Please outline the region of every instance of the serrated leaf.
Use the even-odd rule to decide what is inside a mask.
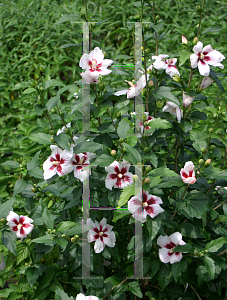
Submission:
[[[78,234],[78,235],[82,233],[82,231],[85,232],[89,230],[90,228],[91,230],[91,227],[87,225],[82,225],[84,226],[80,225],[76,225],[78,226],[73,227],[70,229],[69,230],[67,233],[68,236],[69,234],[69,236]]]
[[[81,143],[77,145],[72,149],[75,151],[73,152],[78,154],[79,153],[90,152],[94,152],[103,147],[103,145],[93,142],[84,142],[82,143]]]
[[[114,210],[113,217],[112,221],[115,223],[120,219],[126,216],[131,214],[131,212],[130,212],[126,209],[122,210],[124,209],[120,210]]]
[[[20,166],[21,165],[17,162],[15,161],[11,161],[9,160],[1,164],[2,166],[12,168],[19,168]]]
[[[119,207],[121,207],[130,199],[128,198],[134,195],[138,193],[135,193],[135,185],[134,183],[130,185],[129,185],[124,188],[122,192],[119,200],[117,206]]]
[[[180,104],[177,98],[171,93],[171,89],[170,87],[162,86],[160,87],[159,87],[153,91],[153,96],[154,96],[158,99],[165,99],[174,103],[178,105],[179,107],[180,105]],[[150,123],[152,123],[151,121],[149,124],[150,127]]]
[[[67,233],[68,230],[73,227],[78,225],[79,224],[74,222],[68,221],[62,221],[58,226],[56,229],[56,231],[61,231],[59,232]]]
[[[126,120],[122,119],[119,123],[117,128],[117,132],[119,137],[125,139],[127,135],[127,131],[129,130],[130,126],[128,122]]]
[[[27,186],[27,182],[25,180],[21,179],[19,179],[16,183],[14,187],[14,189],[13,196],[14,196],[22,192]]]
[[[39,276],[41,276],[44,270],[44,265],[43,267],[39,265],[39,267],[38,268],[32,267],[30,267],[26,269],[26,273],[25,273],[27,277],[28,282],[31,287],[33,287],[34,284],[37,280]]]
[[[193,225],[190,223],[182,223],[180,226],[180,231],[182,234],[183,235],[187,237],[196,239],[199,238],[204,238],[202,234],[201,235],[200,231],[198,227]]]
[[[38,167],[36,167],[34,168],[28,172],[29,175],[36,178],[43,179],[43,171]]]
[[[56,23],[57,24],[59,24],[70,21],[76,21],[80,20],[80,16],[76,14],[66,14],[62,16]]]
[[[161,222],[162,224],[161,220],[154,220],[149,217],[148,219],[147,217],[147,226],[149,233],[149,235],[152,241],[155,238],[161,226]]]
[[[184,273],[187,269],[187,263],[186,259],[182,259],[180,262],[172,264],[171,271],[175,281],[176,283],[178,279],[181,275],[183,271]]]
[[[139,282],[135,281],[131,282],[128,283],[128,284],[130,292],[131,292],[135,295],[140,298],[143,298],[143,295],[141,291]]]
[[[64,133],[60,133],[58,136],[54,136],[54,139],[57,144],[63,149],[65,149],[69,151],[70,151],[70,139],[68,135]]]
[[[227,244],[227,237],[220,237],[220,238],[213,240],[206,245],[205,250],[208,250],[210,252],[216,252],[225,244]]]
[[[179,66],[181,66],[190,58],[191,52],[187,51],[189,50],[184,49],[180,51],[180,56],[179,60],[180,62]]]
[[[38,91],[34,88],[26,88],[28,89],[24,90],[23,94],[29,94],[35,92],[36,92]]]
[[[45,90],[51,87],[62,86],[64,86],[64,83],[58,80],[54,79],[50,80],[49,80],[44,83],[44,90]]]
[[[50,98],[46,104],[48,111],[48,112],[59,102],[60,98],[60,96],[58,95],[54,97],[51,98],[51,100]]]
[[[171,273],[169,268],[170,268],[169,264],[167,265],[168,264],[163,264],[160,269],[158,273],[158,282],[162,290],[164,290],[167,285],[169,284],[171,277]]]
[[[42,215],[43,222],[49,230],[50,229],[54,229],[54,217],[51,213],[47,208],[46,206]]]
[[[91,164],[94,165],[105,167],[109,166],[109,165],[116,159],[111,156],[105,154],[101,154],[103,155],[98,156],[94,162]]]
[[[53,240],[56,241],[57,244],[59,244],[63,251],[65,250],[68,244],[68,241],[65,239],[61,237],[57,237]]]
[[[167,129],[172,127],[172,125],[167,120],[159,118],[155,118],[150,122],[149,123],[149,127],[151,127],[152,129],[156,128],[154,129]],[[145,135],[149,135],[149,131],[153,131],[151,129],[147,129],[145,132]]]
[[[209,27],[205,29],[201,34],[202,35],[210,32],[214,32],[215,31],[216,32],[222,30],[221,28]]]
[[[40,144],[45,145],[50,145],[51,143],[51,135],[43,133],[34,133],[36,134],[31,134],[27,137],[31,140]]]
[[[194,251],[193,247],[189,244],[184,244],[186,245],[180,245],[176,246],[173,250],[175,252],[182,252],[189,253],[193,253]]]
[[[21,244],[20,242],[17,246],[17,264],[18,264],[24,260],[28,257],[30,251],[30,247],[29,244],[21,242]]]
[[[36,167],[39,167],[39,156],[41,152],[41,150],[37,152],[30,162],[27,163],[27,170],[29,171]]]
[[[16,198],[13,198],[1,204],[0,205],[0,219],[2,218],[6,218],[11,210],[12,210],[15,199]]]
[[[162,168],[158,168],[151,171],[147,174],[146,175],[146,176],[150,176],[154,177],[159,176],[177,177],[179,177],[179,174],[178,174],[166,167],[160,167]]]
[[[16,256],[17,254],[16,248],[16,244],[15,240],[17,237],[15,233],[15,232],[10,231],[6,231],[6,230],[2,232],[1,239],[2,243],[10,252]]]
[[[213,259],[207,256],[205,256],[201,259],[203,259],[206,269],[211,278],[214,279],[215,275],[215,263]]]
[[[44,244],[47,245],[52,246],[56,244],[57,243],[53,240],[55,236],[54,234],[47,234],[45,235],[35,239],[31,240],[31,242]]]
[[[225,90],[217,76],[215,72],[213,71],[215,70],[210,69],[210,74],[209,75],[213,80],[214,78],[214,80],[216,83],[219,89],[223,92],[225,92]]]
[[[137,149],[136,149],[125,143],[123,143],[123,145],[127,152],[128,157],[130,161],[133,165],[136,165],[139,161],[140,163],[142,159],[140,154]]]

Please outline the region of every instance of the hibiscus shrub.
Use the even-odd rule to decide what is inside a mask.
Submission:
[[[100,49],[97,38],[90,35],[90,45],[96,44],[88,54],[84,51],[77,63],[78,71],[82,78],[73,84],[65,84],[59,79],[48,77],[41,83],[23,90],[23,94],[38,100],[31,112],[29,129],[20,124],[17,130],[26,131],[29,140],[23,147],[25,159],[21,164],[15,159],[16,151],[4,150],[1,160],[1,169],[5,180],[13,180],[1,200],[1,262],[0,299],[69,299],[73,300],[122,299],[225,299],[227,284],[227,182],[226,160],[227,150],[225,129],[227,120],[224,89],[226,85],[222,71],[225,57],[221,52],[223,48],[216,42],[211,47],[208,33],[216,30],[212,27],[201,31],[204,0],[202,8],[198,7],[199,25],[186,36],[178,36],[181,42],[181,49],[169,49],[169,54],[162,54],[162,20],[155,16],[150,25],[144,27],[138,42],[138,22],[130,24],[128,29],[135,40],[135,74],[126,63],[124,69],[118,65],[118,60],[110,50],[106,53]],[[134,4],[141,9],[143,19],[143,10],[155,12],[154,4],[142,1]],[[72,21],[75,16],[66,14],[64,21]],[[150,45],[157,48],[147,51]],[[25,138],[21,132],[21,144]]]

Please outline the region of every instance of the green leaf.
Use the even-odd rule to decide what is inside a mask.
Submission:
[[[39,116],[41,116],[43,113],[47,108],[40,105],[35,105],[34,107],[35,113]]]
[[[27,170],[29,171],[36,167],[39,167],[39,156],[41,152],[41,150],[37,152],[30,162],[27,163]]]
[[[123,143],[123,145],[127,152],[128,157],[130,161],[133,165],[135,165],[142,160],[141,157],[140,153],[134,148],[133,148],[127,144],[125,143]]]
[[[150,176],[154,177],[159,176],[177,177],[179,177],[179,174],[178,174],[166,167],[160,167],[162,168],[158,168],[153,170],[149,172],[146,176]]]
[[[31,240],[31,242],[39,243],[51,246],[55,245],[57,243],[54,240],[55,235],[53,234],[47,234],[45,235],[35,239]]]
[[[215,31],[216,32],[222,30],[221,28],[209,27],[205,29],[201,34],[202,35],[210,32],[214,32]]]
[[[58,95],[54,97],[51,98],[51,100],[50,98],[46,104],[48,111],[48,112],[59,102],[60,98],[60,96]]]
[[[198,140],[193,142],[193,147],[200,153],[201,153],[201,149],[204,148],[206,149],[207,145],[206,141],[202,140]]]
[[[26,273],[25,273],[27,277],[28,282],[31,287],[33,287],[34,283],[36,283],[37,280],[39,276],[41,276],[44,270],[44,265],[42,268],[42,264],[41,266],[40,264],[38,268],[32,267],[30,267],[26,269]]]
[[[17,162],[15,161],[11,161],[9,160],[1,164],[2,166],[12,168],[19,168],[20,166],[21,165]]]
[[[15,233],[15,232],[10,231],[6,231],[6,230],[2,232],[1,239],[2,243],[10,252],[16,256],[17,254],[16,248],[16,244],[15,240],[17,237]]]
[[[70,140],[68,135],[64,133],[60,133],[58,136],[54,136],[54,139],[59,146],[63,149],[65,149],[69,151],[70,149]]]
[[[129,291],[133,293],[135,295],[140,298],[143,298],[143,295],[141,291],[139,282],[137,281],[132,281],[134,282],[130,282],[128,283],[129,289]]]
[[[150,182],[149,187],[152,188],[157,186],[161,181],[161,177],[159,176],[155,177],[153,177]]]
[[[40,144],[45,145],[50,145],[51,143],[51,135],[43,133],[34,133],[36,134],[31,134],[27,137],[31,140]]]
[[[57,287],[56,290],[55,299],[58,300],[64,300],[62,299],[67,300],[73,300],[75,299],[71,296],[70,298],[61,288]]]
[[[189,244],[184,244],[186,245],[180,245],[176,246],[173,250],[175,252],[182,252],[189,253],[193,253],[194,251],[193,247]]]
[[[58,80],[52,79],[53,80],[49,80],[44,83],[44,90],[45,90],[51,87],[62,86],[64,86],[64,82],[63,84],[62,82]]]
[[[61,231],[59,232],[67,233],[68,230],[73,227],[78,225],[79,224],[74,222],[68,221],[63,221],[57,226],[56,231]]]
[[[129,130],[130,126],[128,122],[126,120],[122,119],[119,123],[117,130],[118,136],[121,138],[125,139],[127,135],[127,131]]]
[[[29,175],[36,178],[42,179],[44,178],[43,175],[43,170],[42,170],[38,167],[36,167],[34,168],[28,172]]]
[[[169,283],[171,279],[171,275],[169,263],[167,266],[167,264],[163,264],[160,269],[158,273],[158,282],[162,290],[166,289],[165,288]]]
[[[131,211],[130,213],[127,209],[123,209],[121,210],[114,210],[113,217],[112,221],[115,223],[120,219],[128,215],[131,215]]]
[[[65,250],[68,244],[68,241],[65,239],[61,237],[56,237],[55,239],[54,237],[54,242],[55,240],[57,244],[59,244],[63,251]]]
[[[207,205],[207,201],[197,199],[199,200],[191,200],[186,203],[187,206],[183,208],[183,211],[190,217],[194,217],[198,219],[202,219],[202,218],[205,212],[206,214]]]
[[[210,70],[209,78],[210,76],[216,83],[219,89],[223,92],[225,92],[225,90],[222,85],[215,72],[211,69]]]
[[[210,166],[206,168],[201,171],[200,174],[205,177],[211,179],[223,179],[227,180],[227,171],[222,171],[218,168],[212,167],[214,166]]]
[[[2,204],[0,204],[0,219],[2,218],[6,218],[11,210],[12,210],[15,199],[16,198],[11,198],[11,199],[7,201]]]
[[[199,228],[198,227],[193,225],[190,223],[182,223],[180,226],[180,230],[179,230],[183,236],[185,236],[189,238],[193,238],[195,239],[200,238],[204,238],[204,237],[200,232]]]
[[[180,60],[179,66],[181,66],[190,58],[191,52],[187,51],[189,50],[184,49],[180,51],[180,55],[179,62]]]
[[[150,235],[151,240],[153,240],[157,234],[161,226],[161,220],[154,220],[149,217],[148,219],[147,217],[147,226],[149,233],[149,237]]]
[[[80,20],[80,16],[76,14],[66,14],[62,16],[56,23],[57,24],[59,24],[70,21],[76,21]]]
[[[29,244],[21,242],[17,245],[17,264],[18,264],[27,258],[30,252],[30,248]]]
[[[19,179],[16,183],[14,187],[14,190],[13,197],[18,194],[22,192],[27,186],[27,182],[22,179]]]
[[[94,162],[93,161],[92,165],[102,166],[100,167],[106,167],[110,165],[114,160],[116,159],[111,156],[105,154],[101,154],[103,155],[98,156]]]
[[[162,86],[160,87],[159,87],[153,91],[153,96],[154,96],[158,99],[164,99],[172,102],[178,105],[179,107],[180,105],[180,104],[177,98],[171,93],[171,89],[170,87]],[[149,127],[150,125],[153,121],[149,123]]]
[[[91,227],[87,225],[82,225],[84,226],[80,225],[76,225],[78,226],[73,227],[70,229],[69,230],[67,233],[68,236],[69,234],[69,236],[78,234],[78,235],[82,233],[82,231],[85,232],[89,230],[90,228],[91,230]]]
[[[135,183],[131,184],[125,187],[122,192],[119,200],[117,206],[118,208],[123,206],[129,199],[129,197],[136,195],[138,193],[135,193],[135,184],[133,184]]]
[[[213,240],[206,245],[205,250],[208,250],[210,252],[216,252],[225,244],[227,244],[227,237],[220,237],[220,238]]]
[[[54,229],[54,217],[51,213],[47,208],[46,206],[42,215],[43,222],[49,230],[50,229]]]
[[[214,279],[215,275],[215,263],[213,259],[207,256],[202,257],[203,260],[207,271],[211,278]]]
[[[34,88],[26,88],[28,89],[24,90],[23,94],[29,94],[35,92],[36,92],[38,91]]]
[[[180,262],[172,264],[171,270],[173,277],[175,281],[176,283],[178,279],[181,275],[183,271],[184,273],[187,269],[187,263],[186,259],[182,259]]]
[[[74,46],[82,46],[82,44],[65,44],[60,47],[60,48],[65,49],[63,48],[68,48]]]
[[[103,145],[95,143],[96,142],[86,142],[88,141],[78,144],[73,148],[75,154],[76,153],[93,152],[97,151],[98,150],[103,147]]]
[[[149,127],[159,129],[167,129],[172,127],[171,123],[164,119],[159,118],[155,118],[150,122],[149,123]],[[145,131],[145,135],[149,135],[149,130],[150,130],[152,129],[148,129]]]
[[[217,220],[216,219],[215,224],[217,224],[221,222],[223,223],[227,223],[227,215],[218,215]],[[211,212],[215,212],[217,211],[213,211]]]

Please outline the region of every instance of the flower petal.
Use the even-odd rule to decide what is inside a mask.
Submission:
[[[180,241],[182,241],[182,234],[178,232],[176,232],[174,233],[169,236],[169,240],[175,244],[176,246],[179,245]]]
[[[115,245],[116,239],[115,235],[113,231],[112,231],[108,233],[108,237],[104,237],[103,235],[103,240],[104,244],[110,247],[114,247]]]
[[[169,254],[169,249],[164,248],[160,248],[162,249],[159,249],[159,256],[160,260],[164,263],[168,263],[170,262],[170,258],[171,256]]]
[[[195,54],[191,54],[190,57],[191,66],[192,68],[196,68],[198,65],[198,56]]]
[[[183,257],[181,252],[175,252],[177,253],[173,253],[170,257],[170,262],[171,264],[175,263],[180,262],[180,261],[182,258]]]
[[[122,90],[115,93],[113,94],[116,96],[120,96],[121,95],[128,94],[126,93],[130,90],[128,89],[126,90]]]
[[[98,238],[95,243],[94,247],[94,251],[97,253],[99,253],[103,251],[105,246],[104,242],[102,242],[100,238]]]
[[[161,247],[165,247],[168,243],[169,245],[169,238],[166,234],[166,236],[159,236],[157,240],[157,244]]]
[[[194,50],[195,54],[200,54],[198,53],[202,52],[203,47],[203,43],[199,41],[198,41],[196,45],[193,47],[193,52]]]
[[[198,64],[198,68],[201,75],[204,76],[209,76],[210,72],[210,68],[208,64],[209,63],[207,63],[203,60],[204,61],[199,60]]]

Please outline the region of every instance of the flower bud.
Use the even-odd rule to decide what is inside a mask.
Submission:
[[[216,112],[215,114],[214,112],[213,117],[216,118],[217,116]]]
[[[119,141],[121,143],[125,140],[122,138],[120,138]]]
[[[210,150],[213,150],[217,147],[215,145],[211,145],[210,148]]]
[[[183,104],[184,108],[188,107],[193,102],[194,98],[195,97],[191,97],[184,92],[183,93]]]
[[[56,111],[56,110],[52,108],[50,111],[51,113],[55,113]]]
[[[116,150],[111,150],[111,156],[114,157],[115,157],[117,153],[116,154]]]
[[[151,150],[147,147],[145,147],[144,150],[145,153],[149,152]]]
[[[202,89],[203,90],[210,86],[214,81],[214,80],[209,77],[205,76],[202,81],[200,86]]]
[[[69,129],[67,128],[65,128],[65,133],[68,134],[69,133]]]
[[[203,147],[202,149],[201,147],[201,153],[205,153],[206,151],[207,150]]]
[[[72,243],[74,243],[78,240],[74,237],[72,237],[71,240]]]
[[[156,21],[160,20],[160,16],[158,15],[156,15],[155,19]]]
[[[203,165],[204,161],[205,160],[201,159],[199,161],[199,165]]]
[[[137,175],[133,175],[133,178],[134,182],[137,182],[139,179]]]
[[[212,133],[214,132],[214,129],[213,128],[209,128],[209,132]]]
[[[124,148],[122,149],[123,153],[126,153],[127,152],[126,148]]]
[[[5,218],[1,218],[0,221],[1,223],[6,224],[7,222]]]
[[[50,200],[47,207],[48,207],[48,210],[53,204],[53,200]]]
[[[121,116],[121,112],[119,112],[116,114],[116,118],[119,119]]]
[[[202,92],[203,89],[200,87],[196,89],[196,93],[198,94]]]
[[[49,130],[49,134],[54,135],[55,131],[54,133],[54,130],[50,129],[52,130]]]
[[[61,237],[66,237],[67,235],[66,234],[62,234]]]
[[[175,74],[172,78],[174,81],[180,83],[181,80],[179,75],[177,74]]]
[[[145,178],[144,181],[144,183],[148,183],[149,185],[150,181],[150,178]]]
[[[153,82],[151,79],[148,83],[148,86],[151,87],[155,84]]]
[[[151,166],[147,166],[146,169],[146,171],[147,173],[151,171],[152,170]]]
[[[198,38],[196,36],[193,40],[193,45],[195,46],[198,42]]]
[[[207,159],[204,165],[204,167],[209,167],[211,164],[211,159]]]
[[[50,140],[52,143],[55,143],[55,141],[53,137],[51,137]]]
[[[31,188],[31,190],[34,194],[36,192],[35,188]]]
[[[188,44],[187,38],[183,36],[182,37],[182,44]]]

